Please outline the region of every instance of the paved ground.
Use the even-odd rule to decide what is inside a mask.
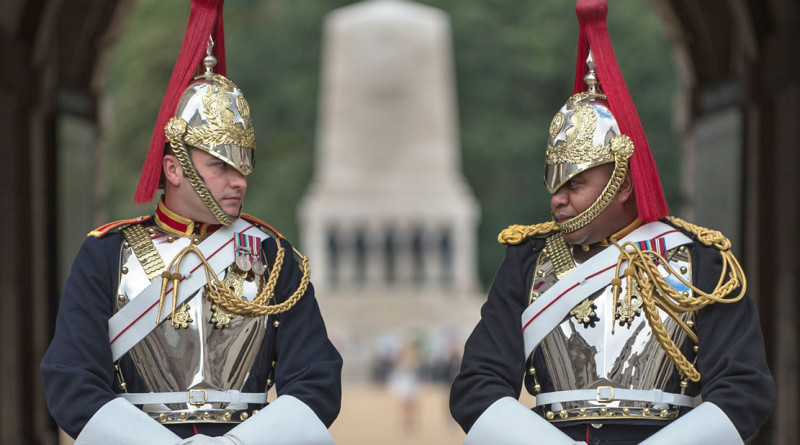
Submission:
[[[427,385],[422,387],[415,412],[409,427],[404,426],[401,404],[388,391],[379,386],[345,386],[341,414],[330,430],[337,445],[372,445],[376,444],[387,445],[458,445],[463,441],[464,434],[449,414],[448,403],[449,388],[443,385]]]

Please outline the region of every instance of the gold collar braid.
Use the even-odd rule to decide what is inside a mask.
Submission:
[[[271,315],[285,312],[292,308],[306,292],[310,279],[310,270],[308,258],[295,249],[292,250],[301,258],[302,277],[296,291],[283,303],[271,305],[268,303],[274,300],[274,292],[278,277],[284,261],[285,250],[281,245],[279,240],[275,239],[277,246],[276,259],[265,285],[253,301],[248,301],[238,296],[230,289],[221,282],[200,251],[194,245],[190,245],[179,252],[162,274],[162,285],[157,318],[158,323],[170,279],[173,285],[172,313],[175,314],[178,289],[182,275],[177,272],[184,257],[189,253],[193,253],[201,259],[207,280],[204,290],[208,299],[227,312],[252,318],[264,315]],[[176,271],[172,273],[173,265]]]
[[[667,332],[659,316],[658,309],[664,310],[675,321],[697,345],[698,337],[679,316],[683,313],[695,311],[714,303],[735,303],[745,295],[747,285],[744,273],[738,261],[730,250],[730,241],[719,232],[703,228],[674,217],[667,217],[671,223],[696,235],[700,243],[717,248],[723,260],[721,273],[716,287],[711,293],[707,293],[696,287],[686,280],[669,265],[668,261],[656,252],[651,250],[643,250],[631,242],[626,242],[621,245],[616,244],[621,253],[618,259],[615,278],[611,281],[614,300],[613,307],[616,308],[619,295],[621,291],[619,273],[622,263],[627,261],[628,265],[624,272],[626,283],[626,296],[629,308],[634,279],[638,285],[641,294],[645,316],[658,342],[675,365],[683,378],[688,378],[694,382],[698,382],[701,376],[694,366],[682,353]],[[658,271],[655,260],[660,261],[672,276],[691,289],[694,294],[692,298],[685,296],[668,284]],[[739,291],[736,296],[730,296],[738,287]]]

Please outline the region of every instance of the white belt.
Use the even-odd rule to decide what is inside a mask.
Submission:
[[[206,389],[191,389],[187,391],[178,392],[138,393],[128,393],[118,394],[118,396],[123,398],[135,405],[154,404],[169,404],[184,403],[199,406],[209,403],[252,403],[265,404],[267,401],[267,393],[241,393],[240,391],[232,390],[225,391]]]
[[[558,403],[582,401],[590,401],[602,403],[609,403],[615,401],[649,402],[655,404],[665,404],[682,406],[687,407],[696,407],[695,397],[665,392],[657,389],[651,390],[644,390],[615,388],[608,386],[601,386],[595,389],[573,390],[558,391],[538,394],[536,396],[536,407],[554,403]]]

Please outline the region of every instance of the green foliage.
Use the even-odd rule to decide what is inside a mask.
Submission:
[[[479,241],[480,278],[487,285],[503,257],[503,248],[495,242],[497,233],[511,223],[529,224],[549,220],[549,197],[542,184],[544,151],[550,119],[571,94],[577,45],[577,23],[573,2],[562,0],[427,0],[421,2],[442,9],[450,15],[455,60],[463,170],[482,207]],[[353,2],[345,0],[228,0],[224,9],[228,74],[241,88],[250,102],[257,138],[257,171],[250,179],[246,210],[270,222],[291,239],[297,240],[296,205],[305,192],[312,174],[319,89],[320,51],[324,17],[329,11]],[[107,205],[112,218],[151,212],[150,207],[133,209],[132,198],[163,94],[179,50],[188,17],[188,2],[139,1],[113,54],[108,87],[114,117],[104,141],[107,163]],[[669,203],[678,207],[679,145],[671,123],[673,99],[677,83],[664,30],[648,2],[637,0],[613,0],[609,6],[609,29],[618,59],[654,152]]]

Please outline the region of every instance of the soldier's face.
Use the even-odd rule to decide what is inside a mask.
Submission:
[[[195,167],[211,193],[222,208],[227,214],[235,217],[239,215],[247,187],[247,179],[240,172],[223,161],[201,150],[191,149],[191,155]]]
[[[573,218],[591,206],[601,194],[609,181],[613,168],[613,164],[603,164],[580,173],[568,181],[555,192],[551,199],[551,211],[556,222],[563,223]],[[630,222],[623,220],[618,201],[616,195],[611,204],[592,221],[576,231],[564,234],[564,239],[570,244],[592,244],[603,240],[625,227]]]

